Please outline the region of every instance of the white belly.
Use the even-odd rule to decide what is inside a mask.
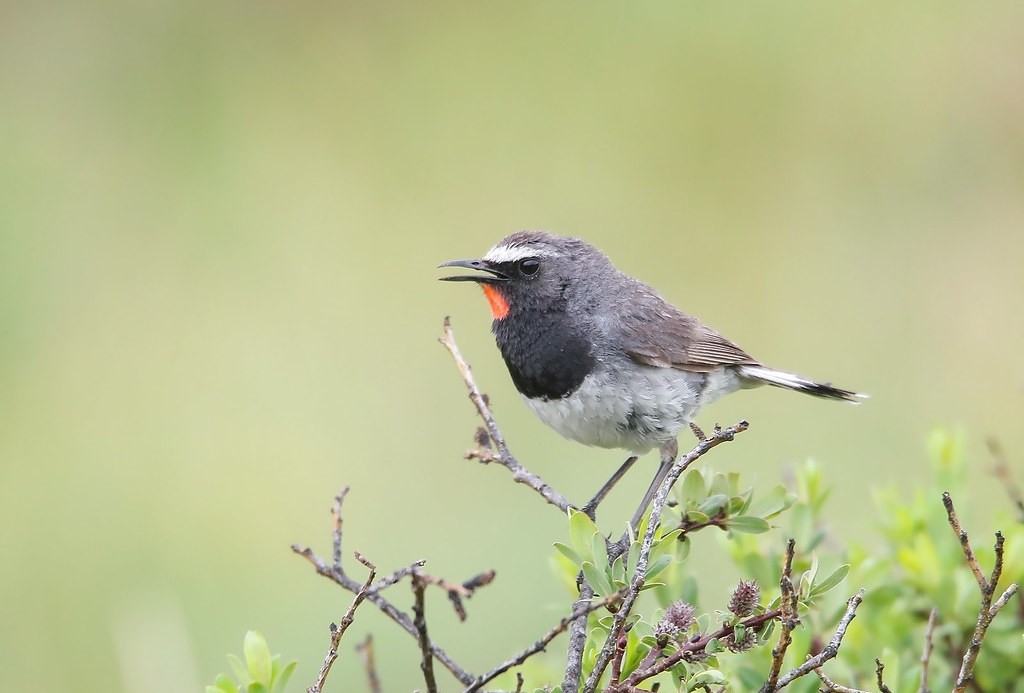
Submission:
[[[674,369],[636,366],[631,364],[627,371],[614,371],[604,368],[588,376],[576,391],[564,398],[555,400],[525,399],[528,405],[542,421],[564,437],[588,445],[607,448],[622,448],[639,455],[674,440],[703,405],[739,388],[739,379],[730,371],[722,370],[707,374],[690,373]]]

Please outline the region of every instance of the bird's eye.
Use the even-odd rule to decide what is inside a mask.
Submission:
[[[527,277],[535,275],[538,271],[541,263],[536,259],[528,258],[520,261],[518,265],[520,272]]]

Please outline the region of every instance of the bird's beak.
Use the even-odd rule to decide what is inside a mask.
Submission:
[[[490,284],[509,281],[509,277],[504,273],[489,266],[485,261],[479,260],[454,260],[442,264],[438,266],[439,268],[450,267],[461,267],[480,271],[487,274],[459,275],[453,276],[441,277],[440,280],[445,281],[471,281]]]

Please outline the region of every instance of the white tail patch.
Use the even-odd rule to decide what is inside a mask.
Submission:
[[[738,368],[741,377],[775,386],[793,390],[828,399],[842,400],[855,404],[860,404],[860,400],[868,398],[867,395],[837,388],[830,385],[813,381],[794,374],[762,366],[745,365]]]

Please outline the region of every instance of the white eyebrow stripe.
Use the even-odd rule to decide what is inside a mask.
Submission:
[[[507,246],[499,245],[490,249],[482,259],[487,262],[495,264],[512,263],[527,258],[548,256],[552,254],[549,251],[533,247],[523,246]]]

